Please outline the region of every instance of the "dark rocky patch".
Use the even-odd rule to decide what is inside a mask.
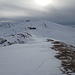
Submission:
[[[27,36],[23,34],[16,34],[19,35],[24,38],[27,38]]]
[[[26,22],[30,22],[32,20],[26,20]]]
[[[55,41],[53,39],[47,39],[47,42]]]
[[[0,39],[0,44],[2,44],[6,42],[8,40],[1,38]]]
[[[36,30],[36,27],[28,27],[28,29],[32,30]]]

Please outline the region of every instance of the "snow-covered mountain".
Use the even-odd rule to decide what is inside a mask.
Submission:
[[[66,46],[71,46],[73,50],[75,47],[73,45],[75,45],[75,28],[70,28],[72,27],[65,26],[58,24],[45,20],[27,20],[17,23],[6,22],[0,23],[0,75],[69,75],[70,72],[70,75],[75,75],[75,72],[71,72],[74,71],[75,71],[75,67],[72,66],[73,68],[67,70],[63,67],[61,66],[62,62],[54,57],[57,53],[57,52],[53,50],[52,46],[53,40],[57,40],[61,41],[59,45],[58,43],[60,42],[56,42],[58,44],[56,45],[55,43],[55,46],[62,45],[64,44],[64,47],[61,47],[64,49],[68,47]],[[68,44],[72,44],[70,45],[66,45]],[[66,59],[63,60],[66,61]],[[67,44],[65,44],[66,42]],[[69,49],[71,49],[70,47]],[[68,52],[70,52],[69,50]]]
[[[75,43],[75,29],[67,26],[63,26],[46,20],[26,20],[24,21],[23,21],[19,23],[4,22],[1,22],[0,25],[0,46],[6,46],[18,43],[20,43],[20,44],[28,42],[28,41],[33,39],[33,37],[34,39],[33,34],[39,37],[43,37],[52,38],[54,39],[63,41],[67,43],[72,44],[74,45]]]

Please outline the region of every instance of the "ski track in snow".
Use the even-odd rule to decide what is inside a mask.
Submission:
[[[50,59],[51,58],[48,58],[43,61],[42,62],[35,70],[34,72],[38,70],[42,65],[43,67],[43,65],[46,61]]]

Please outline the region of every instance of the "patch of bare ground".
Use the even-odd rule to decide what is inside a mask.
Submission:
[[[56,55],[54,56],[58,59],[61,60],[61,64],[60,69],[61,70],[63,74],[70,75],[72,75],[72,73],[75,73],[75,47],[71,45],[69,45],[63,42],[57,41],[51,41],[51,42],[53,45],[51,48],[55,50],[56,51],[57,51]],[[48,40],[48,42],[49,42],[49,41]]]

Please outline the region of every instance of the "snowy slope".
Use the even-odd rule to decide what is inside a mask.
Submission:
[[[72,28],[65,26],[60,25],[46,20],[29,20],[24,21],[20,23],[15,23],[14,26],[10,25],[12,26],[7,28],[3,27],[0,27],[1,28],[0,31],[0,44],[1,42],[0,47],[1,45],[0,50],[0,75],[63,75],[59,68],[61,66],[61,62],[54,57],[56,53],[55,51],[51,49],[52,45],[50,42],[47,42],[47,39],[51,38],[57,40],[59,40],[65,42],[69,44],[75,45],[75,29],[73,28]],[[71,74],[74,75],[75,75],[75,74]],[[4,47],[5,46],[7,47]]]
[[[0,75],[53,75],[51,74],[56,75],[60,75],[61,73],[61,72],[58,67],[60,64],[60,63],[57,59],[56,60],[54,56],[55,52],[49,48],[50,44],[50,43],[45,42],[45,39],[40,38],[39,37],[37,41],[37,39],[33,42],[29,42],[28,44],[20,45],[15,45],[7,47],[1,48],[0,49]]]

